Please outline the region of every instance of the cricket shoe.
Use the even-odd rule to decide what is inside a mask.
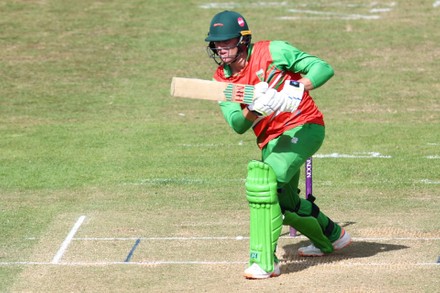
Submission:
[[[269,273],[265,271],[256,263],[254,263],[245,270],[244,273],[245,278],[250,279],[265,279],[273,277],[278,277],[281,273],[280,267],[279,263],[275,262],[274,263],[274,271]]]
[[[352,241],[350,235],[344,230],[346,229],[342,229],[340,238],[335,241],[332,243],[334,250],[339,250],[351,244]],[[301,256],[311,257],[318,256],[324,256],[325,253],[324,253],[318,248],[311,244],[311,245],[304,247],[299,248],[297,253]]]

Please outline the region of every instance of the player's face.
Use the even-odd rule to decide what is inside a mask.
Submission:
[[[220,57],[223,62],[227,64],[235,60],[236,57],[238,53],[238,48],[237,44],[238,42],[238,38],[233,38],[235,39],[225,40],[227,41],[214,42],[215,47],[219,57]]]

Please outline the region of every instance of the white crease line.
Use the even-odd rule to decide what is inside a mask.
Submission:
[[[379,267],[388,266],[439,266],[440,268],[440,263],[425,263],[427,262],[421,263],[359,263],[361,262],[354,263],[350,262],[344,263],[329,263],[321,262],[323,263],[319,263],[319,265],[326,266],[342,266],[346,267],[361,266],[381,266]]]
[[[0,266],[9,266],[32,265],[46,265],[69,266],[100,266],[123,265],[155,266],[160,265],[232,265],[239,264],[241,265],[249,263],[245,261],[155,261],[133,262],[66,262],[60,263],[38,262],[19,262],[0,262]],[[440,266],[440,263],[433,262],[411,263],[371,263],[349,262],[344,262],[342,259],[341,262],[334,262],[330,263],[320,262],[319,265],[326,266],[345,267],[360,266],[358,267],[379,266]],[[281,265],[295,263],[295,261],[285,261],[281,260]]]
[[[312,157],[314,158],[392,158],[391,156],[387,155],[383,155],[377,152],[359,152],[361,153],[347,154],[332,153],[330,154],[316,154]]]
[[[63,262],[59,263],[43,262],[30,262],[18,261],[16,262],[0,262],[0,266],[28,265],[47,265],[70,266],[97,266],[120,265],[155,265],[178,264],[186,265],[189,264],[197,264],[201,265],[208,264],[206,265],[223,264],[245,264],[248,262],[242,261],[155,261],[133,262],[124,262],[118,261],[113,262],[109,261],[101,262]]]
[[[440,159],[440,155],[428,155],[430,156],[426,156],[425,158],[430,159]]]
[[[370,13],[382,13],[389,12],[393,9],[389,8],[374,8],[370,10]]]
[[[306,14],[323,16],[332,17],[338,17],[341,19],[355,19],[353,20],[362,19],[378,19],[381,17],[377,15],[370,15],[352,14],[348,14],[336,12],[326,12],[322,11],[306,10],[294,9],[290,9],[287,11],[294,13]]]
[[[429,184],[440,184],[440,181],[438,181],[427,179],[423,179],[419,181],[422,183]]]
[[[62,244],[58,251],[54,257],[51,262],[53,264],[58,264],[68,247],[70,243],[86,217],[85,216],[81,216],[74,225],[65,239]]]
[[[247,240],[250,238],[247,236],[220,236],[218,237],[113,237],[103,237],[105,238],[93,237],[75,238],[72,240],[81,241],[130,241],[140,239],[146,241],[183,241],[206,240],[235,240],[239,241],[243,240]],[[353,241],[413,241],[439,241],[440,237],[375,237],[352,237]],[[280,239],[308,239],[305,237],[301,235],[295,237],[285,236],[281,236]]]
[[[228,179],[220,179],[186,178],[148,178],[146,179],[142,179],[137,182],[128,182],[120,184],[126,186],[139,186],[151,184],[192,184],[221,183],[225,182],[234,183],[242,183],[246,182],[246,178]],[[440,181],[426,179],[406,181],[399,181],[388,179],[382,179],[380,180],[372,180],[368,183],[394,184],[407,183],[439,184]],[[334,182],[330,181],[318,181],[313,183],[317,186],[332,186]],[[356,181],[354,180],[349,182],[354,185],[366,185],[365,181]],[[331,156],[326,158],[337,158],[333,156]],[[376,157],[367,157],[370,158],[378,158]],[[32,238],[28,238],[29,240]]]
[[[87,237],[83,238],[75,238],[72,240],[94,241],[118,241],[116,240],[123,241],[134,240],[139,239],[149,241],[147,240],[154,241],[161,241],[182,240],[234,240],[249,239],[249,237],[240,237],[242,238],[222,236],[218,237],[211,237],[207,236],[209,237],[126,237],[128,238],[121,237],[117,237],[113,238],[109,237],[101,238],[91,238]]]
[[[369,238],[357,237],[352,237],[353,241],[400,241],[439,241],[440,239],[440,237],[414,237],[394,237],[396,238],[390,237],[376,237],[378,238],[373,237]]]

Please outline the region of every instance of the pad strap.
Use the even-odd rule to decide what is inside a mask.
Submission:
[[[331,219],[327,217],[328,221],[328,224],[324,231],[324,235],[327,235],[325,236],[330,237],[332,235],[335,225],[335,224]]]

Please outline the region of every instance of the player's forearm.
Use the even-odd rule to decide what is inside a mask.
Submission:
[[[223,115],[228,124],[232,127],[235,132],[242,134],[246,132],[252,125],[253,121],[257,118],[255,117],[252,121],[249,115],[254,115],[246,109],[242,110],[240,104],[236,103],[228,102],[221,102],[220,105]]]
[[[334,71],[333,69],[330,65],[323,61],[319,61],[321,62],[316,62],[311,66],[310,67],[307,73],[302,79],[304,79],[303,81],[299,80],[305,85],[305,90],[310,90],[321,86],[327,82],[334,75]]]

